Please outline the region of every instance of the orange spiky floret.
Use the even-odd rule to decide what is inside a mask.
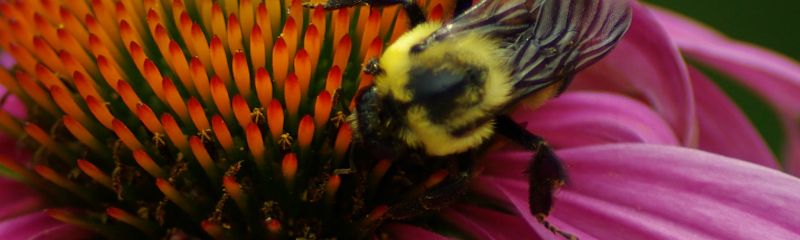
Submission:
[[[113,189],[112,180],[110,176],[105,173],[99,168],[90,162],[86,160],[82,159],[78,159],[77,164],[79,168],[83,172],[88,176],[105,187],[109,189]]]
[[[209,178],[210,179],[215,182],[219,182],[218,179],[220,175],[218,168],[215,163],[208,151],[204,145],[201,138],[197,136],[191,136],[189,140],[190,144],[193,154],[206,173]]]
[[[297,172],[298,165],[298,161],[297,156],[293,153],[289,153],[284,156],[284,157],[282,161],[281,168],[282,175],[287,183],[288,184],[293,183]]]
[[[269,106],[271,99],[272,101],[273,93],[272,81],[268,71],[262,67],[257,70],[255,76],[254,88],[255,88],[257,93],[257,97],[261,106]]]
[[[211,128],[203,106],[196,98],[192,97],[187,103],[188,110],[192,120],[192,122],[199,131],[204,131]]]
[[[246,211],[249,210],[249,204],[248,197],[244,190],[242,185],[236,180],[235,176],[224,176],[223,179],[223,186],[227,194],[231,197],[242,212],[245,212],[245,215],[251,215]]]
[[[284,89],[284,98],[286,105],[287,112],[290,119],[295,119],[298,115],[299,107],[300,103],[303,98],[303,94],[300,83],[297,76],[294,74],[290,74],[285,84]]]
[[[227,31],[227,36],[229,48],[230,52],[232,52],[244,49],[243,47],[241,26],[238,19],[236,15],[230,14],[228,18]]]
[[[81,124],[73,118],[67,115],[65,115],[62,119],[67,130],[79,141],[83,144],[87,146],[96,152],[101,153],[107,152],[105,146],[87,129]],[[8,123],[2,124],[7,126]]]
[[[250,109],[246,102],[245,98],[240,95],[235,95],[232,100],[233,113],[235,117],[241,128],[245,128],[252,122],[250,114],[251,114]]]
[[[232,64],[233,70],[233,74],[237,88],[239,94],[246,98],[251,98],[251,78],[250,71],[245,54],[241,50],[237,50],[233,56]]]
[[[298,37],[300,29],[299,29],[295,20],[293,16],[288,16],[282,30],[281,35],[282,39],[284,39],[288,50],[288,57],[294,57],[297,50],[299,38]]]
[[[299,147],[303,150],[308,150],[312,142],[314,135],[315,130],[315,126],[313,118],[309,115],[305,115],[300,121],[297,132],[297,140]]]
[[[295,56],[294,61],[294,74],[297,78],[300,87],[300,91],[303,95],[308,93],[311,77],[311,63],[308,52],[304,49],[300,49]]]
[[[314,115],[314,122],[318,130],[323,127],[329,120],[332,109],[332,98],[331,94],[327,91],[322,91],[317,97],[315,102]]]
[[[252,62],[253,67],[258,69],[266,66],[266,54],[262,54],[266,51],[266,46],[265,39],[270,37],[265,37],[262,29],[258,24],[252,27],[249,40],[250,44],[250,58]]]
[[[273,72],[272,74],[275,79],[276,84],[277,88],[282,89],[286,78],[288,74],[289,66],[288,68],[289,59],[290,53],[289,55],[288,47],[285,40],[279,37],[275,43],[273,47],[272,54],[272,68]]]
[[[147,172],[154,177],[163,178],[169,176],[165,170],[158,164],[143,150],[139,149],[134,151],[133,154],[135,160],[138,164],[140,166]]]
[[[284,110],[282,106],[279,101],[274,100],[270,102],[267,111],[268,127],[269,127],[271,134],[274,140],[277,140],[280,134],[283,133],[283,127],[285,119],[284,116]]]
[[[311,71],[315,70],[318,62],[323,40],[321,34],[315,24],[310,24],[307,29],[304,40],[304,50],[305,48],[309,57],[310,65],[310,69]]]
[[[214,115],[211,122],[212,124],[212,129],[216,137],[217,141],[225,151],[229,152],[234,152],[234,145],[233,138],[228,128],[226,122],[222,118],[222,117],[218,115]]]

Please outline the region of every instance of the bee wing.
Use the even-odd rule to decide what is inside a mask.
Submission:
[[[513,44],[514,53],[509,63],[514,63],[516,67],[512,72],[515,89],[515,97],[523,97],[532,92],[558,81],[565,81],[561,86],[560,92],[564,90],[575,73],[587,67],[597,61],[608,53],[627,30],[631,21],[630,8],[625,0],[546,0],[537,11],[537,20]]]
[[[499,38],[505,43],[513,42],[519,35],[532,25],[536,18],[533,14],[535,10],[539,9],[542,3],[549,0],[484,0],[474,5],[463,13],[436,31],[422,42],[413,47],[411,51],[420,51],[428,46],[430,43],[440,41],[447,38],[457,37],[463,34],[474,34]]]
[[[507,64],[514,67],[511,73],[514,86],[514,99],[520,99],[535,91],[560,81],[566,81],[561,86],[562,90],[567,86],[573,74],[595,62],[609,52],[629,27],[631,19],[631,12],[627,0],[501,0],[499,1],[482,1],[428,37],[421,47],[433,42],[467,33],[474,33],[499,39],[505,48],[512,52]]]

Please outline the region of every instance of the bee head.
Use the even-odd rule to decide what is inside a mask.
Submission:
[[[493,119],[510,100],[511,85],[508,81],[509,70],[504,61],[503,51],[497,42],[477,35],[458,36],[433,43],[424,43],[425,38],[439,28],[440,24],[423,24],[404,35],[388,48],[379,60],[369,62],[365,67],[366,72],[375,76],[375,85],[366,90],[359,96],[357,109],[359,134],[366,140],[372,138],[381,139],[384,143],[391,138],[405,146],[423,150],[429,155],[442,156],[465,151],[480,145],[493,133]]]
[[[397,138],[397,134],[400,130],[400,121],[394,121],[396,116],[401,115],[401,110],[398,105],[391,101],[387,98],[379,96],[374,85],[360,90],[356,97],[357,100],[356,111],[354,115],[355,129],[354,135],[356,140],[365,146],[366,149],[375,157],[382,159],[391,159],[398,154],[404,152],[407,145]]]

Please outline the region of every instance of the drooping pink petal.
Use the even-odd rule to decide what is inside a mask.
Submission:
[[[447,240],[448,238],[439,234],[416,226],[406,224],[393,223],[387,224],[382,227],[382,230],[388,232],[392,239],[403,240]]]
[[[514,119],[526,126],[529,131],[543,137],[553,146],[557,148],[582,146],[607,143],[632,142],[676,145],[680,144],[669,124],[657,113],[647,106],[636,100],[625,96],[598,92],[578,91],[572,91],[550,101],[535,111],[521,109],[513,114]]]
[[[691,68],[690,73],[696,98],[702,100],[696,102],[700,131],[699,148],[704,150],[739,159],[745,160],[771,168],[778,168],[777,161],[770,151],[762,138],[757,132],[751,123],[731,100],[712,82],[696,69]]]
[[[531,240],[538,239],[538,234],[521,218],[496,211],[464,204],[444,210],[440,215],[443,219],[451,223],[452,225],[476,239],[518,239],[522,238]]]
[[[577,75],[573,85],[571,89],[589,89],[611,91],[631,96],[640,99],[653,107],[672,127],[681,143],[687,146],[696,146],[697,140],[697,132],[695,108],[691,86],[686,66],[674,43],[670,41],[666,33],[654,18],[648,9],[636,3],[632,3],[633,7],[633,19],[630,29],[622,40],[610,54],[598,63]]]
[[[58,221],[53,219],[41,212],[37,212],[6,221],[0,222],[0,239],[15,240],[26,240],[35,239],[39,240],[48,239],[71,240],[87,239],[91,236],[89,232],[77,228]]]
[[[610,144],[561,150],[556,153],[565,161],[570,179],[567,185],[557,193],[557,200],[550,219],[566,231],[580,231],[581,238],[589,239],[800,239],[800,222],[796,221],[800,213],[796,205],[800,200],[800,180],[784,173],[747,162],[693,149],[645,144]],[[487,164],[487,171],[474,183],[477,192],[505,202],[514,211],[534,225],[535,221],[528,215],[527,194],[527,185],[521,172],[516,177],[498,176],[492,172],[513,172],[509,170],[495,170],[491,168],[509,168],[519,170],[517,165],[495,160],[495,164]]]
[[[730,76],[756,91],[763,97],[775,104],[778,109],[786,113],[796,114],[800,113],[799,95],[800,89],[800,64],[793,60],[768,50],[749,44],[728,39],[692,21],[665,11],[654,11],[657,19],[686,56],[692,59],[698,60]]]
[[[731,40],[693,21],[669,12],[662,10],[654,12],[657,18],[684,53],[690,58],[698,61],[727,75],[753,90],[773,105],[779,112],[787,138],[783,153],[787,170],[800,176],[800,125],[800,89],[800,64],[793,60],[768,50],[749,44]]]

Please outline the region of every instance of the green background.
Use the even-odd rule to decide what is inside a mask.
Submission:
[[[756,44],[786,55],[796,60],[800,58],[800,13],[800,0],[765,0],[761,1],[753,0],[642,0],[649,3],[667,8],[685,15],[716,29],[732,38]],[[731,79],[736,76],[728,76],[712,70],[688,59],[690,63],[699,68],[723,88],[734,100],[756,126],[759,132],[765,139],[775,155],[780,158],[783,152],[784,140],[785,135],[775,112],[763,99],[753,94],[746,88]]]
[[[698,20],[721,31],[731,37],[760,45],[788,55],[796,59],[800,59],[800,0],[673,0],[643,0],[650,3],[668,8]]]

